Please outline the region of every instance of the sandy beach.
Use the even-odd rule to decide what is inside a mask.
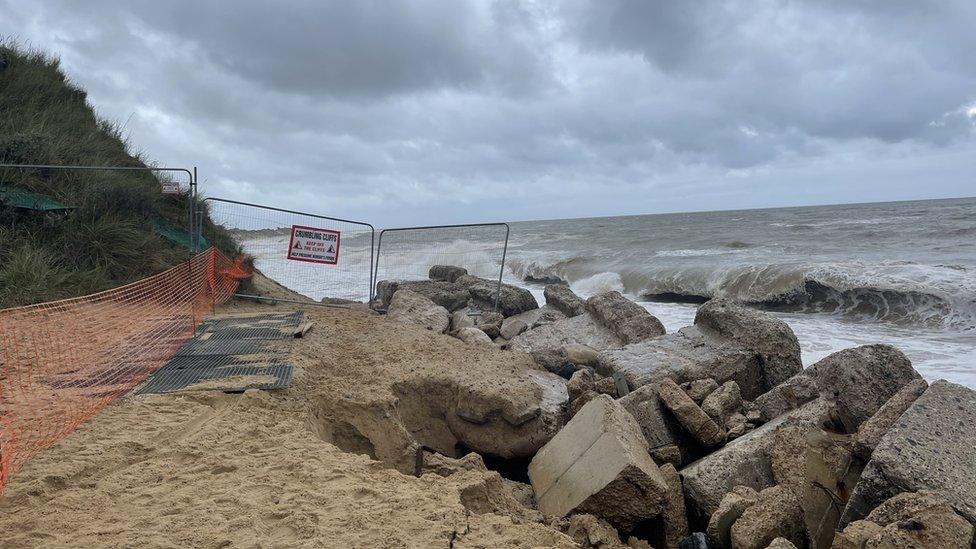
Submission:
[[[297,376],[291,389],[272,392],[251,390],[241,395],[210,391],[190,391],[168,395],[124,397],[35,459],[11,479],[0,505],[0,523],[5,547],[57,546],[152,547],[292,547],[502,547],[573,546],[569,537],[533,520],[534,516],[509,498],[494,512],[474,512],[466,507],[462,492],[493,474],[474,471],[445,478],[432,473],[416,478],[359,453],[347,452],[323,440],[323,414],[336,399],[357,406],[382,401],[396,381],[442,375],[479,375],[484,369],[533,369],[527,356],[471,346],[449,336],[389,321],[366,310],[313,309],[306,313],[315,326],[305,339],[296,339],[292,354]],[[227,311],[285,310],[283,306],[231,303]]]

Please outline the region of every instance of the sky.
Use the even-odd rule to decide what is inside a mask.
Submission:
[[[971,0],[779,0],[775,1],[599,0],[528,1],[500,0],[277,0],[273,2],[196,0],[0,0],[0,36],[60,57],[68,77],[89,91],[89,100],[101,117],[122,123],[132,148],[161,165],[198,166],[203,194],[371,222],[377,226],[580,217],[967,196],[976,194],[976,3]]]

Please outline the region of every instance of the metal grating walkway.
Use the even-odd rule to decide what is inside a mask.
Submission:
[[[293,366],[286,362],[291,342],[304,317],[301,311],[290,313],[237,315],[213,318],[201,323],[194,338],[184,344],[169,361],[155,372],[136,390],[135,394],[161,394],[184,390],[219,390],[227,392],[241,392],[249,388],[276,389],[289,387],[293,376]]]

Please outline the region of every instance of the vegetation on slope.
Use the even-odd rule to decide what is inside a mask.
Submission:
[[[190,202],[188,195],[161,195],[159,177],[148,172],[0,169],[0,185],[47,195],[71,209],[65,211],[45,212],[17,209],[0,202],[0,308],[87,294],[110,288],[156,273],[188,258],[189,250],[161,236],[154,230],[158,223],[186,232]],[[86,92],[70,82],[59,68],[59,60],[9,44],[0,46],[0,163],[65,165],[146,166],[146,160],[129,152],[118,125],[98,118],[86,100]],[[203,220],[208,239],[230,255],[239,251],[231,237],[207,219]]]

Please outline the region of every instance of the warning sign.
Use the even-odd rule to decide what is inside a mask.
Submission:
[[[339,231],[301,226],[296,225],[292,227],[287,259],[301,261],[333,265],[337,264],[339,255],[340,235]]]
[[[161,190],[162,194],[180,194],[180,186],[178,182],[163,181],[161,184]]]

